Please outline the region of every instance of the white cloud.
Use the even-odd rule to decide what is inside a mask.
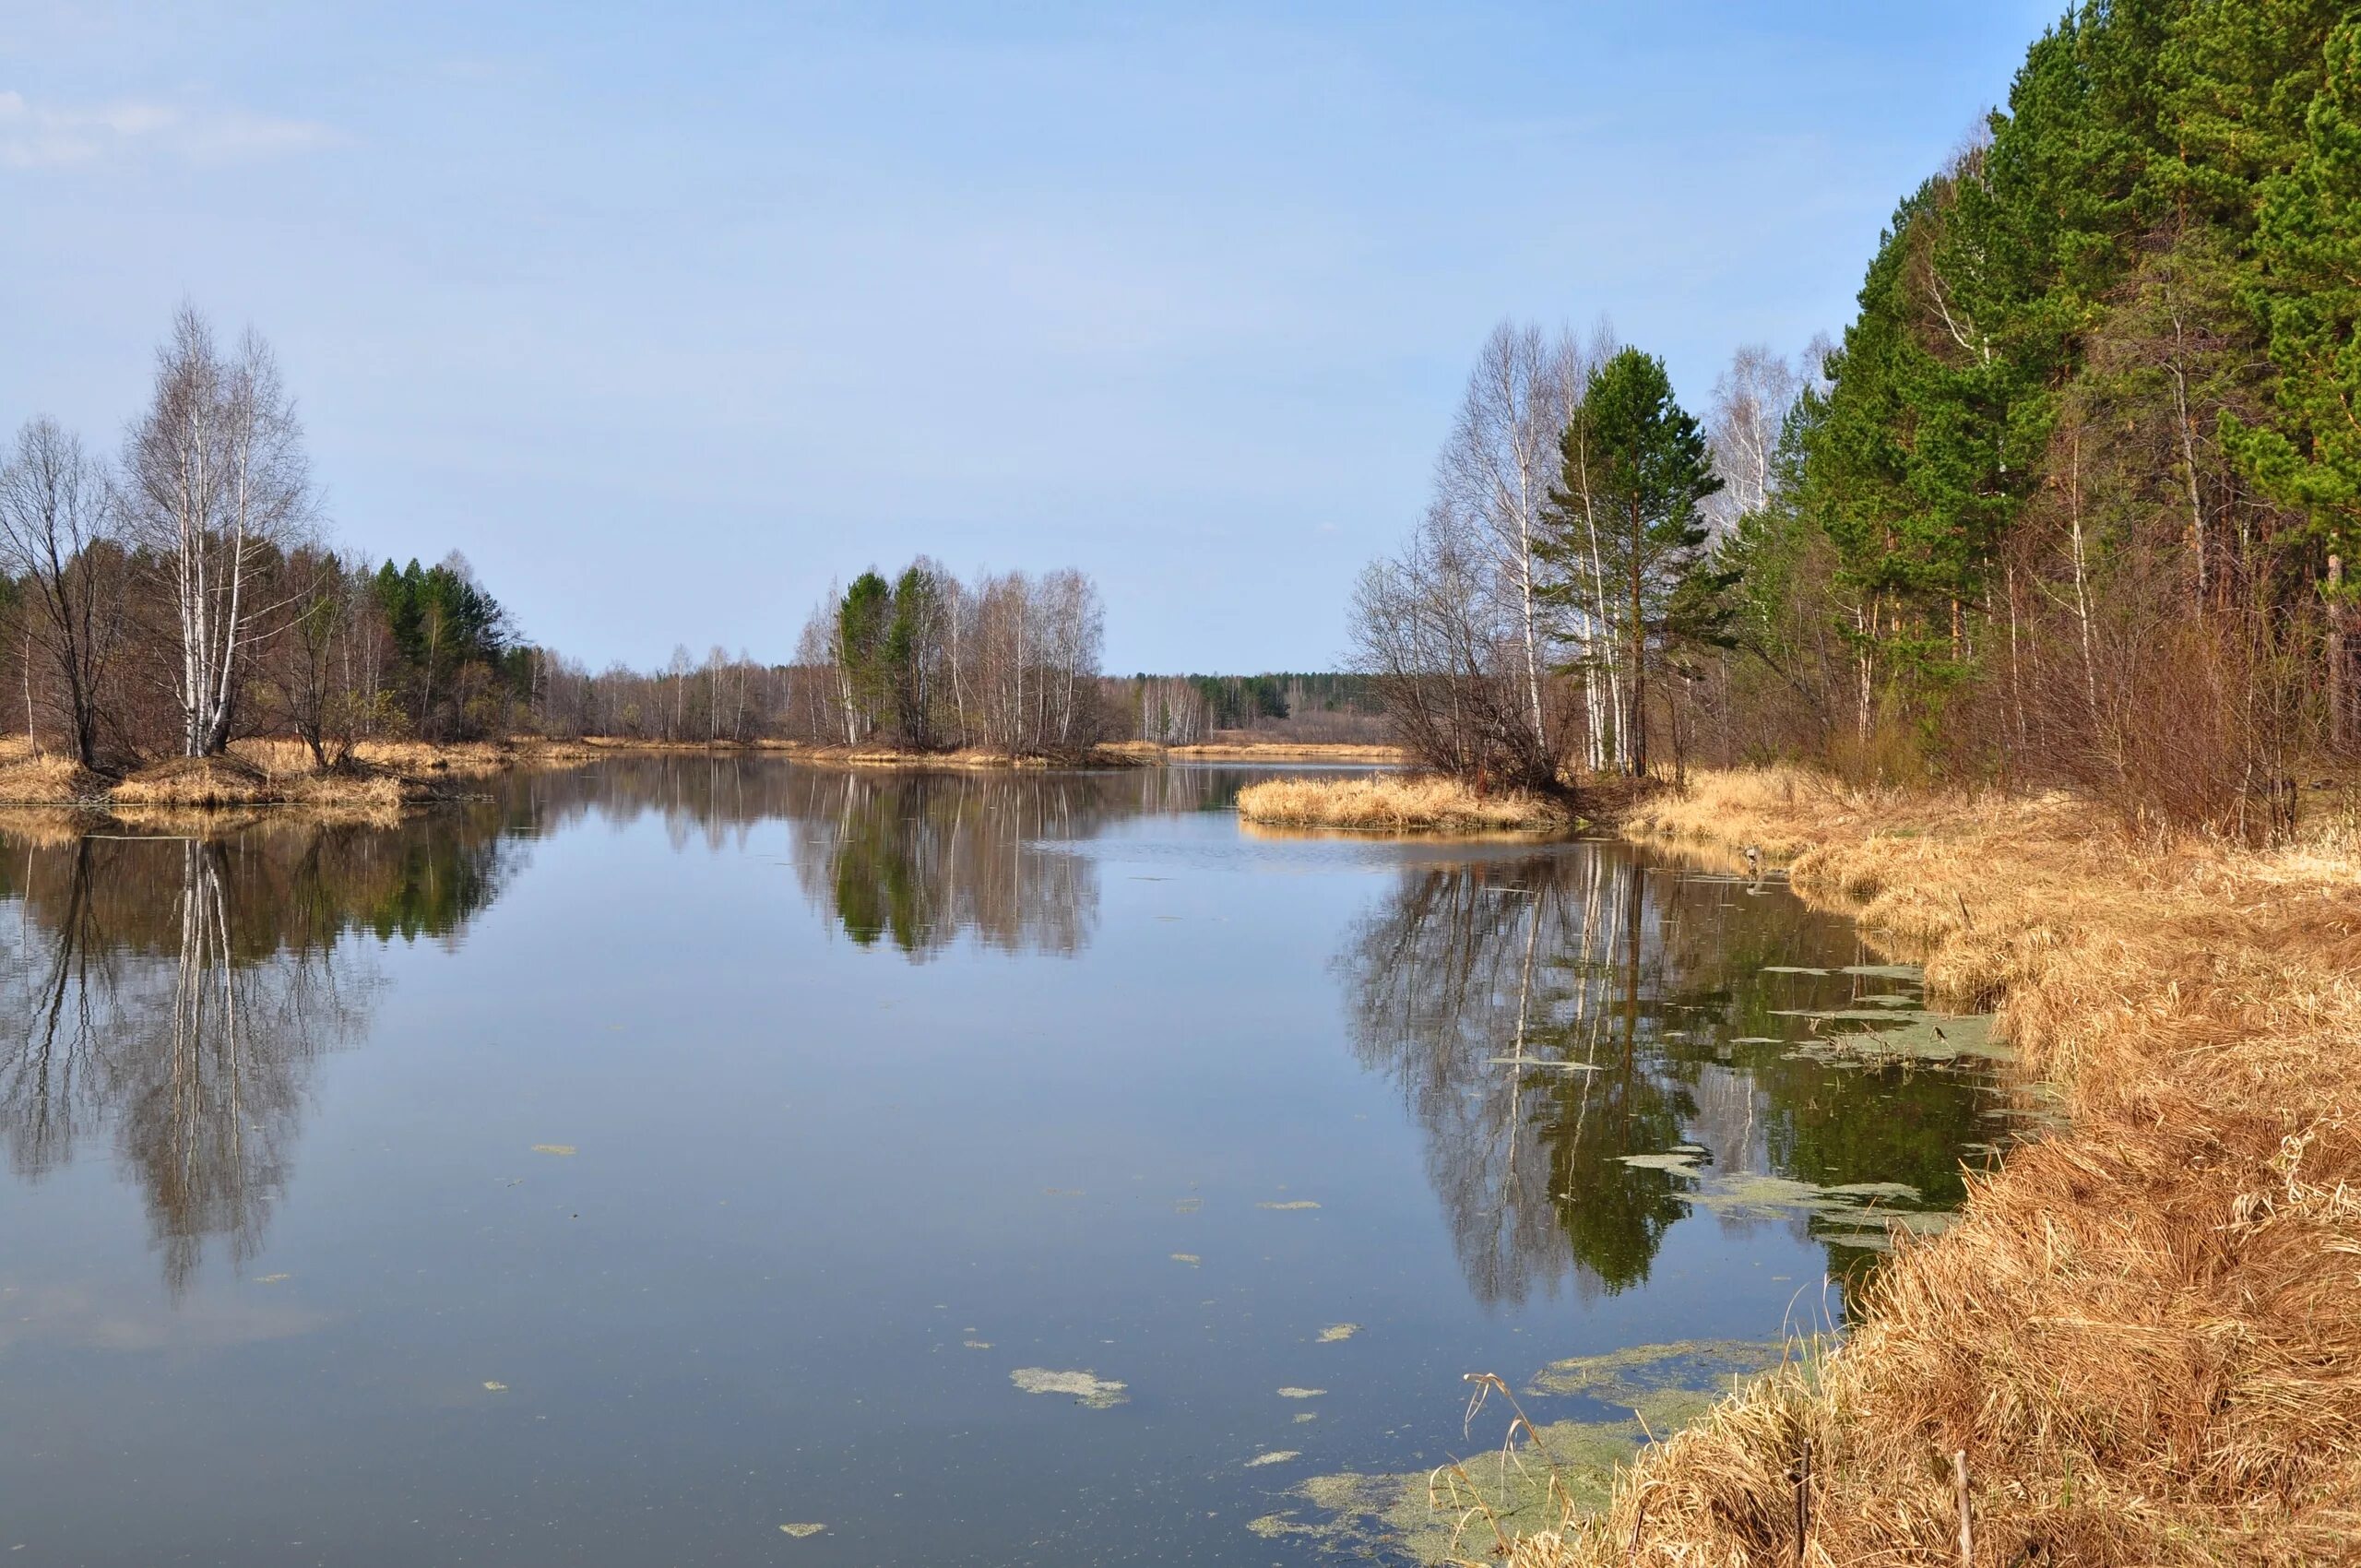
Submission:
[[[32,169],[87,166],[118,159],[160,155],[198,164],[214,164],[303,151],[333,144],[338,138],[330,128],[314,122],[281,119],[236,109],[190,109],[168,103],[129,101],[86,108],[64,108],[35,104],[15,90],[0,90],[0,167]]]

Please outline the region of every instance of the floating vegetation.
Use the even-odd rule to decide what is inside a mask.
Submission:
[[[270,1285],[283,1282],[293,1277],[283,1271],[256,1277],[255,1283]]]
[[[1283,1201],[1264,1201],[1257,1204],[1258,1208],[1277,1211],[1292,1211],[1319,1209],[1321,1206],[1318,1202],[1299,1199]]]
[[[508,1385],[502,1382],[486,1380],[481,1384],[484,1390],[493,1392],[504,1392],[508,1390]]]
[[[1891,1228],[1897,1225],[1916,1235],[1935,1235],[1953,1222],[1952,1213],[1918,1208],[1924,1195],[1913,1185],[1892,1182],[1819,1184],[1772,1174],[1722,1174],[1702,1165],[1708,1152],[1690,1144],[1665,1152],[1619,1157],[1620,1163],[1639,1169],[1661,1170],[1696,1182],[1679,1194],[1694,1207],[1730,1220],[1780,1220],[1802,1217],[1810,1220],[1813,1239],[1833,1244],[1871,1251],[1891,1250]]]
[[[1782,1016],[1812,1019],[1814,1035],[1791,1045],[1790,1057],[1830,1063],[1854,1062],[1873,1064],[1900,1061],[1942,1065],[1967,1060],[1997,1062],[2014,1060],[2012,1049],[1992,1039],[1993,1016],[1940,1014],[1913,1004],[1914,999],[1878,996],[1861,999],[1876,1006],[1780,1010]],[[1819,1028],[1823,1024],[1857,1024],[1869,1027],[1833,1032]]]
[[[1300,1451],[1286,1450],[1275,1450],[1261,1454],[1245,1462],[1245,1467],[1256,1467],[1283,1463],[1299,1458]]]
[[[1869,965],[1845,966],[1839,972],[1853,976],[1887,979],[1915,982],[1923,982],[1923,969],[1920,966],[1905,964]]]
[[[1203,1205],[1202,1197],[1191,1196],[1176,1200],[1173,1206],[1177,1214],[1192,1214],[1201,1211]]]
[[[1349,1339],[1360,1331],[1361,1325],[1356,1323],[1339,1323],[1323,1327],[1317,1336],[1317,1342],[1324,1344],[1343,1342]]]
[[[1708,1155],[1708,1151],[1697,1146],[1684,1145],[1661,1153],[1644,1153],[1616,1157],[1619,1163],[1638,1169],[1665,1170],[1690,1175],[1699,1175],[1698,1162]]]
[[[577,1153],[576,1146],[557,1144],[537,1144],[531,1146],[531,1152],[552,1156],[569,1157]]]
[[[822,1523],[788,1523],[778,1526],[781,1532],[796,1538],[805,1538],[821,1533],[827,1527]]]
[[[1057,1197],[1076,1197],[1085,1195],[1085,1190],[1058,1187],[1046,1187],[1042,1190],[1043,1195]]]
[[[1293,1386],[1282,1386],[1276,1391],[1279,1397],[1291,1399],[1306,1399],[1323,1396],[1328,1392],[1323,1389]]]
[[[1089,1370],[1063,1371],[1040,1368],[1022,1368],[1011,1372],[1012,1382],[1021,1393],[1071,1396],[1079,1404],[1095,1408],[1109,1408],[1128,1401],[1126,1383],[1101,1379]]]
[[[1300,1423],[1315,1421],[1320,1418],[1316,1411],[1303,1411],[1293,1414],[1292,1420],[1297,1423]]]
[[[1296,1536],[1341,1557],[1437,1564],[1494,1556],[1494,1525],[1509,1538],[1560,1526],[1568,1502],[1580,1513],[1599,1513],[1608,1502],[1615,1471],[1631,1461],[1653,1431],[1667,1432],[1702,1396],[1653,1398],[1635,1419],[1597,1423],[1559,1422],[1539,1427],[1536,1443],[1521,1446],[1513,1457],[1497,1449],[1457,1464],[1404,1474],[1342,1473],[1311,1478],[1288,1491],[1302,1506],[1264,1515],[1250,1522],[1247,1528],[1266,1539]]]
[[[1804,966],[1778,965],[1763,966],[1760,972],[1770,974],[1791,974],[1819,977],[1826,977],[1834,972],[1828,968]]]
[[[964,1348],[979,1350],[987,1350],[992,1348],[992,1342],[971,1338],[963,1340]]]
[[[1169,1254],[1171,1260],[1193,1266],[1201,1265],[1202,1260],[1200,1254],[1176,1252]]]
[[[1655,1403],[1660,1414],[1667,1396],[1687,1393],[1709,1404],[1735,1381],[1754,1377],[1783,1363],[1789,1349],[1784,1342],[1729,1339],[1699,1339],[1662,1344],[1634,1346],[1602,1354],[1553,1361],[1535,1374],[1527,1392],[1538,1395],[1586,1397],[1611,1406],[1634,1409]]]

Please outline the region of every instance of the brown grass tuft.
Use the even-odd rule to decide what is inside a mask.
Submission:
[[[1975,1179],[1960,1224],[1931,1242],[1904,1245],[1869,1289],[1859,1327],[1809,1384],[1775,1376],[1642,1458],[1605,1515],[1520,1543],[1512,1560],[1525,1567],[1797,1562],[1791,1464],[1812,1443],[1810,1563],[1957,1563],[1951,1455],[1966,1454],[1978,1562],[2170,1564],[2353,1561],[2361,1534],[2361,860],[2333,843],[2269,855],[2209,842],[2128,843],[2097,814],[2066,800],[1865,794],[1803,773],[1774,770],[1703,778],[1686,798],[1650,801],[1630,819],[1633,834],[1726,855],[1750,842],[1792,860],[1797,891],[1927,962],[1930,989],[1966,1003],[1998,1000],[2003,1030],[2064,1096],[2067,1130],[2013,1151],[1999,1172]]]
[[[1238,800],[1239,815],[1247,822],[1289,826],[1395,832],[1445,830],[1507,831],[1562,830],[1572,824],[1564,806],[1538,796],[1516,792],[1480,795],[1461,781],[1435,776],[1386,774],[1338,778],[1288,778],[1267,780],[1241,789]]]
[[[0,802],[14,805],[65,805],[85,801],[104,792],[105,781],[79,766],[71,758],[53,753],[34,756],[19,742],[13,760],[0,762]]]
[[[118,803],[143,806],[184,807],[217,807],[257,804],[274,799],[274,787],[267,774],[252,763],[235,756],[172,758],[139,769],[114,785],[110,797]]]

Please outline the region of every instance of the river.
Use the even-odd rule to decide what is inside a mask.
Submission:
[[[1690,868],[1613,841],[1454,843],[1256,834],[1228,806],[1254,768],[915,775],[679,755],[498,779],[484,799],[384,827],[325,826],[285,814],[187,831],[0,818],[0,1563],[34,1564],[1284,1563],[1432,1550],[1383,1515],[1403,1477],[1498,1445],[1507,1412],[1496,1399],[1464,1426],[1469,1372],[1496,1372],[1536,1420],[1629,1451],[1631,1409],[1833,1332],[1894,1222],[1931,1230],[2014,1118],[1975,1022],[1927,1016],[1914,979],[1781,885]]]

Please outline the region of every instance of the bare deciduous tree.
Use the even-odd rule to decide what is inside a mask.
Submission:
[[[77,759],[85,768],[101,766],[101,694],[124,629],[125,607],[118,576],[124,561],[118,544],[119,512],[103,466],[85,453],[78,438],[46,418],[30,421],[21,429],[14,453],[0,467],[0,568],[20,582],[30,601],[25,614],[29,637],[53,678],[55,717],[67,735]]]

